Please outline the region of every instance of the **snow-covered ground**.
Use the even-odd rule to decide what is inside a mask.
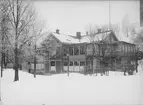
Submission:
[[[49,76],[45,76],[39,75],[35,78],[33,78],[33,75],[26,72],[25,72],[20,71],[19,73],[20,79],[21,80],[17,82],[13,82],[14,76],[14,71],[12,70],[6,70],[5,69],[3,78],[1,78],[1,93],[2,101],[3,105],[93,105],[98,104],[96,105],[103,104],[131,104],[135,105],[139,104],[143,104],[143,73],[141,70],[138,74],[131,76],[125,76],[121,75],[124,73],[119,74],[121,73],[110,72],[110,76],[100,76],[100,74],[97,76],[84,75],[75,73],[71,73],[69,77],[65,74],[60,74]]]

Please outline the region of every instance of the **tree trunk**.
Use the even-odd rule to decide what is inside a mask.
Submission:
[[[16,45],[15,52],[15,65],[14,63],[15,74],[14,81],[19,81],[18,68],[18,50]]]
[[[34,78],[36,78],[36,43],[35,45],[35,49],[34,62]]]
[[[4,52],[3,59],[4,67],[6,70],[6,56]]]
[[[138,57],[138,50],[136,54],[135,65],[136,73],[138,73],[138,59],[137,61]]]
[[[93,48],[92,57],[91,61],[92,59],[92,72],[90,73],[94,74],[94,69],[93,64],[94,66],[93,62],[95,53],[95,49],[94,42],[93,42],[92,46]]]
[[[2,51],[2,53],[1,53],[1,77],[3,77],[3,51]],[[3,50],[3,49],[2,49]]]

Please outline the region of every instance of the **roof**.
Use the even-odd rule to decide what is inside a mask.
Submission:
[[[80,39],[75,36],[64,34],[62,33],[58,34],[55,32],[45,32],[43,35],[43,37],[41,37],[40,43],[44,42],[41,40],[47,41],[45,40],[49,39],[49,36],[53,36],[55,38],[60,42],[64,44],[78,44],[87,43],[91,43],[91,40],[92,42],[94,38],[94,42],[98,42],[103,40],[105,41],[114,43],[115,41],[115,43],[118,42],[124,42],[129,44],[133,44],[135,43],[130,43],[126,41],[119,41],[115,34],[112,30],[109,31],[97,33],[93,36],[95,37],[93,37],[90,35],[85,35],[81,36],[81,37]]]
[[[51,34],[56,38],[62,43],[70,43],[68,44],[76,43],[80,43],[79,40],[80,39],[77,39],[73,37],[72,37],[69,35],[62,34],[58,34],[54,32]]]
[[[59,33],[61,34],[58,34],[54,32],[51,34],[62,43],[73,44],[85,43],[89,43],[94,39],[95,42],[103,40],[107,40],[108,42],[108,40],[113,38],[113,40],[118,41],[117,37],[115,35],[112,31],[108,31],[108,32],[97,33],[93,39],[92,36],[88,35],[81,36],[81,37],[79,40],[77,37],[69,35],[63,34]]]

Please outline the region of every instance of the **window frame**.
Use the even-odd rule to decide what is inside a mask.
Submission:
[[[85,47],[86,46],[82,45],[80,47],[80,55],[84,55],[85,53]]]

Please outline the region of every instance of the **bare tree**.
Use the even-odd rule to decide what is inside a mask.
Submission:
[[[14,65],[15,73],[14,81],[18,81],[19,79],[18,70],[20,58],[24,58],[21,56],[23,55],[21,51],[22,51],[22,50],[29,40],[30,40],[34,37],[30,34],[30,30],[32,23],[35,19],[35,12],[31,4],[30,3],[30,2],[23,0],[8,0],[9,16],[10,30],[8,38],[8,40],[11,46],[11,55],[13,55],[11,59],[12,59]]]
[[[110,57],[110,62],[106,60],[105,59],[110,56],[112,56],[113,50],[114,52],[114,47],[111,42],[107,42],[105,39],[109,31],[110,32],[118,32],[119,30],[118,28],[120,27],[116,27],[114,28],[112,24],[112,27],[114,31],[110,30],[109,29],[107,25],[102,26],[100,27],[95,25],[95,26],[90,25],[88,28],[88,34],[89,32],[88,36],[90,40],[90,42],[92,45],[92,50],[93,48],[92,55],[92,69],[93,73],[95,72],[93,66],[93,59],[95,58],[100,62],[100,66],[101,70],[102,70],[101,75],[103,75],[102,72],[105,74],[105,69],[104,67],[108,64],[110,64],[110,68],[111,66],[111,59]],[[97,71],[96,72],[97,74]]]
[[[44,24],[43,23],[39,21],[40,22],[36,21],[34,23],[33,21],[32,29],[32,33],[34,36],[33,41],[32,39],[32,43],[34,54],[34,78],[36,78],[36,67],[37,61],[36,57],[37,53],[37,46],[36,45],[39,38],[42,37],[43,34],[42,33],[44,27],[43,26]]]
[[[8,32],[9,29],[8,26],[8,18],[9,20],[8,15],[8,3],[3,0],[0,2],[0,27],[1,25],[0,29],[0,33],[1,45],[1,49],[0,47],[1,51],[1,78],[3,75],[3,67],[4,63],[6,67],[5,57],[6,59],[5,55],[7,50],[7,39],[6,41]]]

